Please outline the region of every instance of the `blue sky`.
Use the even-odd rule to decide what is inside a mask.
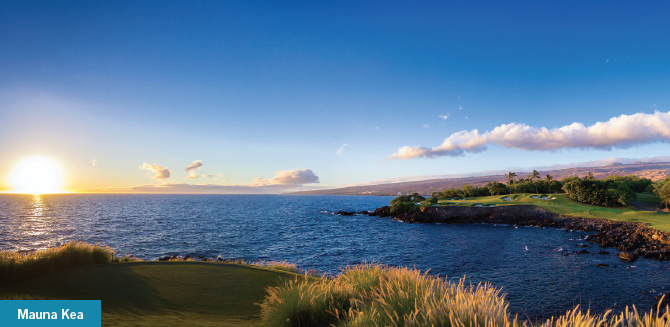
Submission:
[[[670,5],[663,2],[446,2],[222,2],[133,1],[98,2],[76,1],[28,1],[0,3],[0,133],[1,175],[11,174],[12,167],[24,156],[43,154],[63,164],[68,189],[115,188],[167,184],[259,185],[254,178],[272,181],[278,172],[309,169],[321,182],[306,185],[327,187],[387,178],[423,175],[465,174],[488,170],[542,167],[615,157],[638,158],[666,155],[670,147],[658,136],[627,143],[628,149],[561,148],[548,150],[520,150],[489,142],[486,151],[456,156],[387,160],[402,147],[436,148],[453,133],[477,129],[480,134],[509,123],[554,129],[577,122],[588,126],[626,114],[668,112],[670,77]],[[170,179],[156,179],[149,169],[139,169],[146,162],[170,169]],[[213,176],[188,179],[185,168],[197,160],[202,164],[197,173]]]

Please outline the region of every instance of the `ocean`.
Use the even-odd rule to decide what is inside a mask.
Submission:
[[[597,248],[582,239],[587,233],[545,228],[486,225],[411,224],[367,215],[339,216],[333,212],[371,210],[388,204],[393,197],[353,196],[225,195],[54,194],[38,196],[3,194],[0,198],[0,249],[26,251],[57,246],[74,240],[110,246],[121,254],[128,254],[146,260],[154,260],[165,255],[184,255],[241,259],[249,261],[268,260],[293,262],[303,269],[314,269],[335,274],[348,265],[369,261],[398,266],[409,266],[454,280],[463,278],[472,283],[488,282],[502,289],[510,303],[510,310],[524,318],[536,318],[563,313],[577,304],[594,312],[636,304],[639,309],[648,310],[655,303],[654,296],[661,292],[670,292],[670,263],[642,259],[633,263],[622,263],[615,255],[618,251],[609,248],[610,255],[597,255]],[[562,256],[561,249],[573,251],[587,249],[591,254]],[[613,268],[596,267],[597,262],[617,266]]]

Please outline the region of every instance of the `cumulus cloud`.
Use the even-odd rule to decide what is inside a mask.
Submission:
[[[141,167],[140,165],[140,169],[146,169],[150,171],[155,175],[150,178],[152,178],[158,180],[164,180],[170,178],[171,172],[171,170],[163,167],[155,163],[151,165],[145,162]]]
[[[425,128],[429,128],[431,127],[427,124],[425,124],[421,127]]]
[[[212,175],[202,174],[201,177],[210,178],[214,177]]]
[[[185,177],[189,179],[194,179],[200,176],[194,171],[196,170],[203,166],[203,163],[199,160],[195,160],[192,164],[188,165],[185,169],[185,171],[189,173],[189,176]]]
[[[93,165],[91,166],[95,166],[98,161],[96,159],[93,159],[89,162]]]
[[[271,184],[294,185],[299,184],[320,183],[319,178],[309,169],[296,169],[294,170],[290,170],[275,172],[275,176],[270,180]]]
[[[350,144],[346,144],[346,143],[344,144],[340,147],[336,153],[338,155],[342,154],[344,150],[344,148],[348,146]]]
[[[476,129],[469,131],[463,131],[452,134],[439,146],[432,148],[417,146],[404,146],[388,158],[392,159],[434,158],[442,156],[449,156],[453,157],[462,156],[466,153],[478,153],[486,150],[486,145],[498,145],[507,148],[530,151],[554,150],[563,149],[593,149],[610,150],[614,148],[627,148],[642,144],[661,142],[670,142],[670,112],[657,112],[653,114],[638,113],[631,115],[623,115],[611,118],[608,122],[598,122],[590,126],[575,122],[570,125],[552,129],[533,127],[523,124],[514,123],[501,125],[482,134]]]
[[[268,180],[259,177],[255,178],[253,183],[250,185],[257,186],[280,185],[298,185],[314,183],[320,183],[319,177],[314,174],[310,169],[297,169],[293,170],[288,170],[284,171],[274,172],[274,177]]]
[[[445,114],[447,115],[439,115],[438,118],[439,118],[446,121],[448,119],[449,115],[450,114]]]

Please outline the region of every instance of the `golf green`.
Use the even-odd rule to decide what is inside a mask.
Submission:
[[[102,326],[255,326],[260,324],[260,304],[263,300],[268,286],[276,286],[288,279],[301,278],[296,274],[244,265],[201,262],[136,262],[128,263],[91,266],[65,271],[52,275],[9,285],[0,285],[0,299],[91,299],[102,300]]]

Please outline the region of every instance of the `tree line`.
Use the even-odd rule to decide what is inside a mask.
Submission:
[[[518,175],[513,172],[506,173],[507,183],[505,184],[495,181],[488,182],[485,186],[464,185],[461,189],[456,188],[446,189],[440,192],[433,192],[432,196],[441,199],[488,196],[521,193],[564,193],[569,197],[577,201],[584,203],[603,206],[628,205],[637,199],[636,193],[651,192],[658,194],[664,204],[670,202],[670,176],[664,180],[655,183],[651,180],[633,175],[621,176],[615,174],[599,180],[595,178],[591,172],[581,178],[577,176],[572,176],[557,180],[547,173],[543,178],[538,171],[535,170],[525,178],[514,179]]]

